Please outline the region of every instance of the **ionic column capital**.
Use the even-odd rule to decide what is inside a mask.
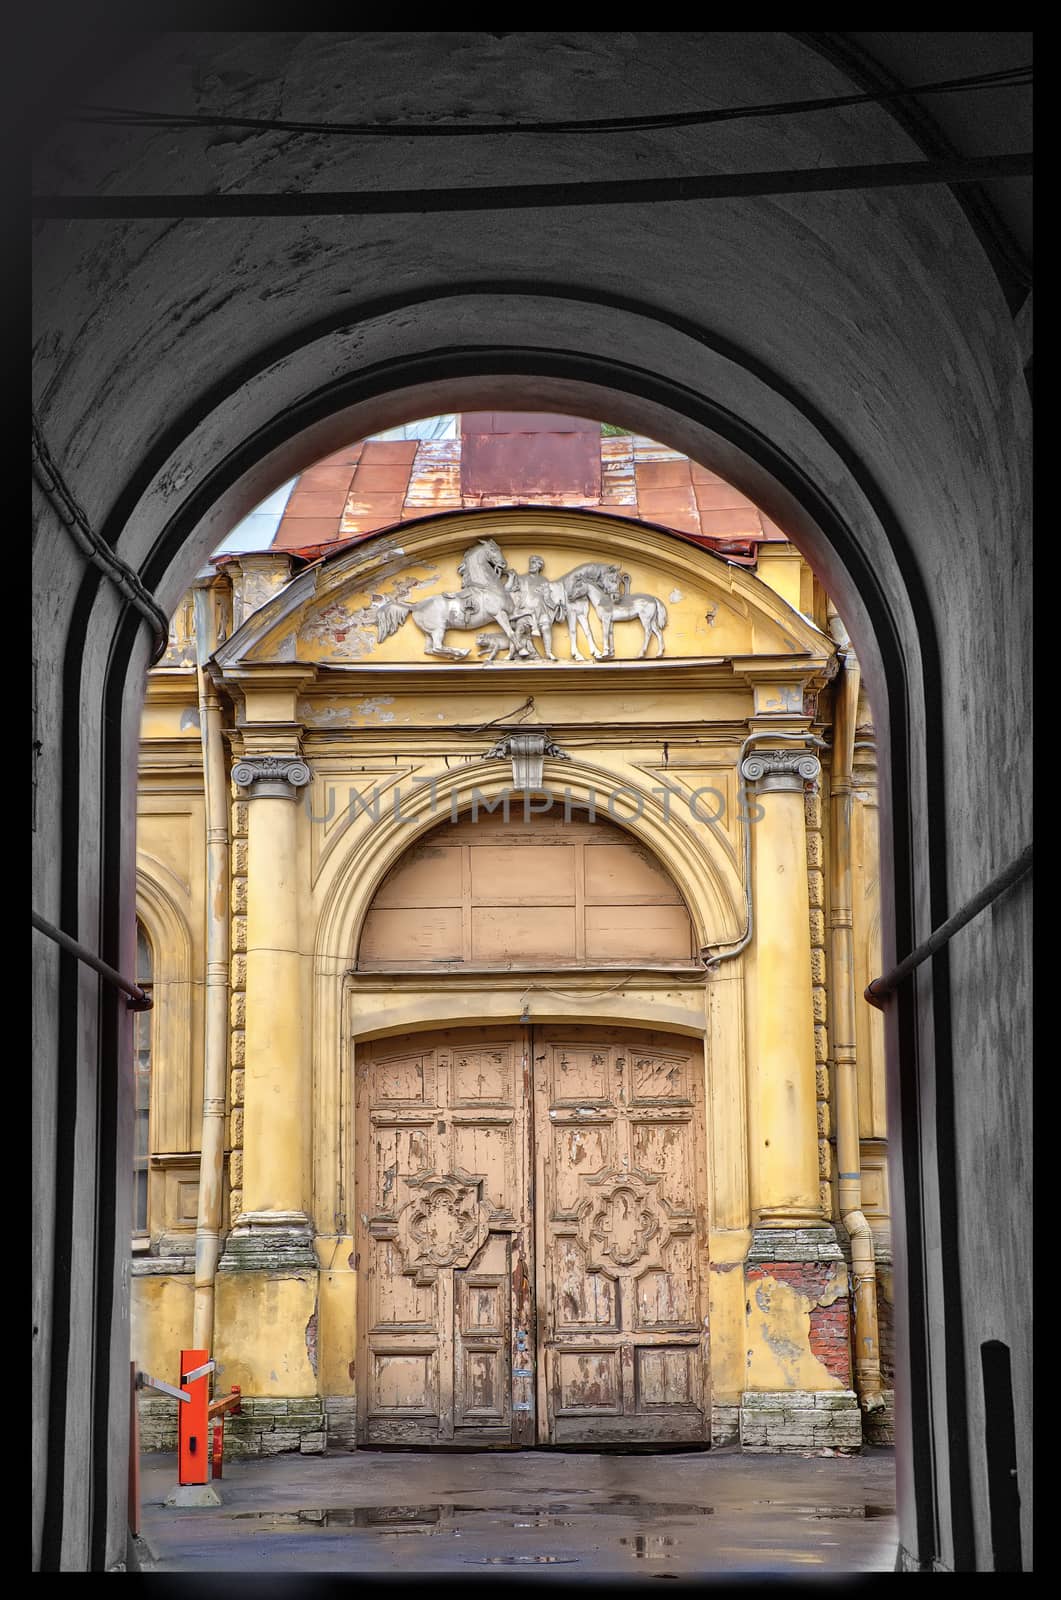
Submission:
[[[242,789],[246,790],[249,799],[266,797],[296,799],[298,789],[309,782],[311,774],[307,764],[296,756],[250,755],[241,758],[232,768],[232,779]]]
[[[821,763],[815,755],[807,750],[758,749],[746,757],[741,764],[741,774],[745,781],[758,783],[760,793],[777,792],[802,792],[805,782],[816,780],[821,772]]]

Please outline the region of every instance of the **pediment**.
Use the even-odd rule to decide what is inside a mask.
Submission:
[[[755,656],[820,660],[834,653],[832,641],[756,576],[664,531],[624,519],[536,508],[437,517],[384,534],[313,564],[253,614],[216,652],[221,668],[289,663],[329,669],[412,666],[442,669],[457,660],[492,672],[533,662],[546,666],[546,643],[551,643],[557,670],[577,670],[570,637],[573,622],[577,653],[589,659],[585,622],[598,650],[605,648],[610,621],[613,660],[653,659],[662,651],[668,662]]]

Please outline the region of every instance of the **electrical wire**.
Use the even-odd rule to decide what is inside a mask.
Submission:
[[[455,725],[451,731],[457,733],[475,735],[504,721],[510,717],[520,715],[521,721],[534,706],[534,696],[528,696],[526,700],[519,706],[510,711],[503,713],[487,722],[472,728]]]
[[[624,117],[572,119],[542,122],[486,123],[395,123],[387,124],[255,118],[213,113],[190,114],[148,111],[119,106],[87,105],[72,112],[65,120],[73,122],[166,129],[227,128],[312,135],[393,138],[483,137],[501,134],[534,135],[628,132],[711,125],[732,121],[797,115],[898,101],[920,96],[1029,86],[1032,82],[1032,67],[1028,65],[960,78],[941,80],[909,87],[793,101],[772,102],[756,105]]]
[[[92,526],[85,511],[71,490],[49,450],[35,408],[32,412],[32,475],[77,546],[88,561],[107,576],[127,601],[139,611],[152,629],[154,643],[151,664],[155,666],[165,653],[168,644],[169,620],[155,598],[146,588],[135,571],[102,539]]]

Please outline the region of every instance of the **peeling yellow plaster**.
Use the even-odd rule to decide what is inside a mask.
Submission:
[[[747,1321],[746,1390],[773,1391],[786,1389],[819,1391],[844,1388],[842,1381],[833,1375],[810,1349],[810,1313],[819,1305],[832,1303],[842,1291],[846,1268],[832,1275],[825,1295],[820,1299],[811,1299],[783,1281],[767,1276],[753,1280],[747,1286]]]
[[[130,1351],[138,1369],[173,1384],[179,1383],[180,1350],[190,1348],[193,1334],[193,1274],[183,1273],[171,1275],[136,1276],[131,1279],[130,1314]]]
[[[744,1277],[740,1262],[719,1262],[712,1259],[709,1277],[710,1365],[712,1397],[718,1403],[738,1403],[741,1392],[748,1386],[745,1377],[745,1348]]]
[[[345,1235],[338,1238],[318,1237],[316,1241],[317,1252],[321,1265],[319,1292],[318,1380],[321,1394],[350,1397],[355,1393],[354,1370],[356,1342],[357,1274],[352,1266],[354,1243],[352,1236]]]
[[[260,1272],[221,1273],[217,1278],[215,1306],[215,1358],[217,1362],[215,1386],[225,1390],[237,1383],[248,1395],[296,1398],[317,1395],[318,1382],[305,1344],[304,1331],[317,1309],[318,1273],[314,1271],[283,1276]]]

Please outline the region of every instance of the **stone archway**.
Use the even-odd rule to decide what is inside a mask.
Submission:
[[[46,269],[73,292],[41,339],[42,419],[67,473],[104,537],[166,601],[174,601],[224,525],[335,440],[443,405],[530,403],[624,419],[718,467],[793,530],[847,615],[881,715],[887,838],[885,960],[922,939],[1011,856],[1012,826],[993,774],[1021,766],[1023,528],[1027,402],[1006,309],[964,221],[948,199],[907,210],[870,198],[837,223],[827,209],[793,219],[790,204],[716,209],[688,224],[592,226],[564,236],[569,282],[555,273],[561,214],[530,230],[510,222],[492,231],[493,277],[467,258],[456,228],[394,229],[386,252],[287,238],[280,270],[274,250],[207,261],[194,228],[131,232],[128,253],[66,227]],[[955,1052],[975,1103],[998,1095],[1024,1128],[1027,1108],[991,1070],[1007,1027],[978,996],[1009,936],[1024,938],[1019,912],[952,952],[896,1002],[889,1040],[894,1116],[908,1157],[905,1232],[910,1337],[907,1442],[916,1487],[903,1514],[908,1547],[949,1560],[972,1549],[966,1393],[975,1391],[975,1345],[965,1348],[965,1310],[981,1333],[996,1311],[1019,1346],[1021,1286],[1031,1278],[1018,1183],[981,1202],[973,1179],[960,1194],[957,1170],[976,1172],[980,1130],[956,1126]],[[49,1560],[105,1565],[121,1551],[125,1333],[117,1225],[125,1128],[120,1094],[127,1028],[118,1007],[52,948],[41,959],[40,1034],[43,1165],[33,1216],[41,1265],[39,1407],[51,1420],[35,1464],[46,1493]],[[131,761],[146,652],[138,620],[56,532],[41,561],[43,636],[39,674],[42,792],[39,909],[126,969],[132,954]],[[762,74],[847,88],[788,36],[758,36],[725,92],[754,96]],[[906,153],[902,136],[886,130],[859,147],[876,158]],[[1004,1242],[1005,1294],[975,1288],[992,1281],[994,1239]],[[837,160],[843,140],[827,134],[807,150],[811,162]],[[183,325],[190,272],[205,275],[203,304]],[[333,293],[340,311],[315,338],[311,311]],[[66,1251],[94,1268],[64,1285]],[[254,78],[272,73],[268,46],[255,44]],[[403,285],[388,303],[369,298],[380,279]],[[623,292],[631,282],[654,285],[642,299]],[[132,305],[114,287],[125,272]],[[307,261],[326,269],[308,284]]]
[[[735,455],[744,461],[740,476],[743,486],[761,480],[762,468],[753,469],[752,460],[731,444],[720,431],[709,430],[705,444],[701,424],[691,424],[688,416],[683,423],[675,416],[661,419],[658,399],[640,403],[628,393],[608,396],[604,406],[611,415],[639,420],[657,435],[684,443],[694,435],[698,440],[696,448],[703,459],[722,465],[731,477],[737,476],[732,465]],[[544,380],[532,373],[520,379],[485,376],[448,383],[444,391],[448,403],[459,403],[461,395],[502,396],[515,392],[533,398],[539,405],[558,404],[565,410],[578,409],[586,410],[601,409],[601,392],[596,386],[587,390],[576,381],[558,382],[551,376]],[[187,498],[183,509],[170,518],[162,543],[157,546],[159,553],[167,548],[174,553],[182,548],[195,529],[195,537],[188,550],[194,549],[197,541],[213,538],[222,514],[219,507],[236,503],[223,495],[214,502],[204,521],[201,511],[206,508],[198,495],[193,494]],[[806,512],[784,487],[781,481],[774,479],[774,488],[784,501],[791,527],[818,527],[824,523],[839,538],[844,525],[832,515],[826,502],[811,497],[821,517],[808,519]],[[128,715],[138,709],[139,695],[129,680],[115,676],[120,654],[111,657],[110,692],[116,707],[124,701]],[[317,454],[322,447],[327,448],[328,433],[317,427],[298,440],[298,450],[303,457]],[[883,660],[902,672],[903,658],[894,636],[887,632],[893,619],[886,608],[882,613],[886,634],[891,641]],[[895,744],[892,728],[891,757],[893,774],[898,765],[901,787],[907,784],[907,744]],[[424,407],[423,389],[402,389],[401,414],[410,415]],[[130,618],[120,628],[126,650],[138,655],[144,648],[137,638],[138,624]],[[554,369],[558,363],[551,357],[542,362],[533,353],[524,353],[518,364],[533,369],[543,364]],[[243,477],[240,492],[246,496],[257,495],[258,489],[248,490],[248,484],[261,484],[260,465],[255,471]],[[868,659],[881,669],[881,654],[875,649],[872,636],[863,634],[861,642],[868,646]],[[120,896],[114,895],[109,916],[116,933],[121,927]],[[338,419],[329,418],[328,429],[349,428],[350,411],[345,407]],[[110,802],[115,817],[122,815],[119,782]],[[663,391],[673,395],[672,387],[649,381],[644,386],[657,396]],[[372,410],[358,409],[361,426],[370,429],[373,425]],[[713,413],[713,408],[705,403],[695,407],[686,395],[685,402],[702,417]],[[904,687],[896,705],[904,713],[908,703],[908,686],[902,677]],[[395,414],[392,400],[383,414],[389,422]],[[234,473],[239,457],[238,451],[230,460],[229,471]],[[851,590],[856,610],[863,610],[856,591]],[[887,736],[888,719],[886,713],[882,718],[882,735]],[[558,364],[577,368],[581,363],[572,359]],[[731,430],[744,440],[746,430],[733,426]],[[762,440],[763,454],[770,460],[772,453]],[[433,397],[440,392],[434,384],[427,392]],[[893,704],[891,697],[879,702],[884,708]],[[215,480],[211,491],[220,494],[220,486]],[[720,424],[729,427],[731,419],[719,418]],[[289,418],[280,420],[279,426],[291,426]],[[621,373],[622,382],[629,382],[629,373]],[[773,457],[774,463],[783,471],[783,463]],[[99,598],[105,605],[109,598],[105,593]],[[276,473],[275,456],[269,472]],[[111,877],[111,881],[117,890],[119,879]],[[181,562],[190,559],[187,550]],[[888,788],[886,781],[882,787],[886,795]],[[116,781],[120,769],[114,768]]]

